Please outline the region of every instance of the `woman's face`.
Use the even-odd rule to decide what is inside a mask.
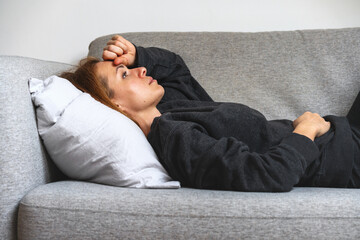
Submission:
[[[150,107],[156,106],[164,95],[164,88],[158,84],[156,80],[149,76],[146,76],[146,68],[142,67],[132,69],[128,69],[126,66],[122,65],[115,66],[112,61],[104,61],[96,64],[95,72],[100,77],[107,79],[107,83],[109,88],[112,92],[111,100],[116,104],[131,111],[140,111]]]

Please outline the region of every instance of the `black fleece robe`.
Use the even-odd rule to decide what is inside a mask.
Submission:
[[[148,74],[158,81],[166,90],[163,98],[157,107],[163,115],[153,120],[150,132],[147,137],[162,164],[173,179],[181,182],[182,186],[209,189],[248,191],[289,191],[295,186],[350,187],[359,187],[359,129],[350,125],[347,117],[325,116],[326,120],[330,121],[332,126],[329,132],[318,138],[314,142],[305,136],[293,133],[292,120],[277,120],[269,121],[259,112],[244,105],[236,103],[224,103],[214,102],[206,92],[193,77],[181,57],[167,50],[156,48],[147,48],[137,47],[137,61],[136,66],[143,66],[147,68]]]

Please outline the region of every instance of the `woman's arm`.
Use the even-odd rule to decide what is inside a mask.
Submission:
[[[147,68],[149,75],[158,80],[158,81],[165,89],[165,94],[161,102],[166,102],[174,100],[188,100],[209,101],[213,101],[211,98],[198,82],[194,79],[182,58],[178,55],[170,51],[163,49],[153,47],[149,48],[137,47],[137,62],[138,66],[144,66]]]
[[[168,126],[159,119],[156,136],[161,136],[161,131],[170,132],[167,136],[160,137],[156,146],[153,146],[158,155],[161,162],[169,173],[173,178],[182,182],[182,185],[197,188],[250,191],[273,192],[279,192],[290,191],[299,181],[305,172],[306,168],[318,157],[319,151],[315,143],[305,136],[294,133],[283,139],[281,143],[271,148],[266,153],[261,153],[251,152],[246,144],[232,137],[227,137],[216,139],[208,135],[206,129],[196,123],[190,122],[182,122],[168,131]]]
[[[306,169],[319,155],[319,150],[313,141],[315,137],[319,137],[328,131],[330,127],[330,123],[326,121],[317,114],[306,112],[294,121],[294,132],[285,138],[277,145],[270,148],[267,152],[259,153],[251,151],[246,144],[232,137],[225,137],[218,139],[211,137],[203,126],[194,122],[177,122],[175,126],[173,122],[159,119],[156,135],[162,136],[162,143],[154,147],[165,167],[173,178],[179,180],[185,185],[200,188],[211,188],[246,191],[290,191],[299,181],[304,174]]]
[[[167,50],[153,47],[149,48],[145,48],[138,46],[134,46],[133,44],[122,37],[117,35],[112,38],[104,49],[103,56],[104,60],[113,60],[115,65],[124,64],[129,67],[145,67],[147,70],[147,74],[157,80],[165,89],[165,95],[163,99],[163,102],[174,100],[189,100],[212,101],[211,97],[207,93],[201,86],[192,76],[188,68],[183,60],[179,55]]]

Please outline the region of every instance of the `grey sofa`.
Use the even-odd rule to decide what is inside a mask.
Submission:
[[[63,176],[50,160],[37,133],[35,116],[26,81],[30,77],[43,78],[70,69],[70,65],[15,56],[0,56],[0,124],[1,128],[0,143],[0,239],[93,239],[360,239],[360,189],[302,188],[296,187],[289,193],[252,193],[202,190],[183,188],[178,190],[121,188],[70,180]],[[177,52],[184,58],[193,74],[215,100],[241,102],[259,110],[270,119],[281,118],[294,119],[307,110],[323,114],[345,115],[360,88],[360,28],[345,29],[250,33],[130,33],[122,35],[137,45],[162,47]],[[89,55],[101,57],[101,50],[111,35],[96,39],[90,45]]]

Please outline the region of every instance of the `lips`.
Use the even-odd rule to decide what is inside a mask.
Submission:
[[[151,78],[149,80],[149,85],[156,81],[155,79]]]

